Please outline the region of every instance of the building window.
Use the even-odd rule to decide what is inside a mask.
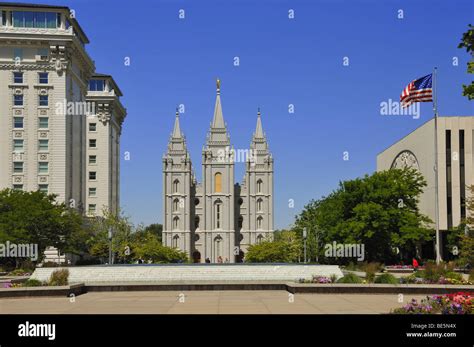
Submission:
[[[39,191],[44,193],[47,194],[48,194],[48,184],[40,184],[38,187],[38,189]]]
[[[215,204],[215,229],[221,229],[222,221],[222,204],[220,200],[217,200]]]
[[[96,148],[97,146],[97,140],[95,139],[90,139],[89,142],[89,148]]]
[[[257,202],[257,211],[262,211],[263,209],[263,201],[262,199],[258,199]]]
[[[23,173],[23,162],[14,162],[13,168],[13,172],[16,173]]]
[[[21,184],[14,184],[13,186],[13,190],[23,190],[23,185]]]
[[[48,106],[49,102],[48,99],[48,95],[40,95],[39,98],[39,106]]]
[[[89,204],[88,207],[88,213],[92,215],[96,213],[96,204]]]
[[[263,240],[263,236],[260,234],[259,234],[256,239],[256,243],[259,244],[261,244]]]
[[[23,106],[24,102],[23,99],[23,95],[14,95],[14,106]]]
[[[96,164],[97,162],[97,156],[95,155],[90,155],[89,158],[89,164]]]
[[[220,173],[216,173],[214,177],[215,182],[214,183],[214,192],[219,193],[223,192],[222,191],[222,174]]]
[[[88,189],[88,193],[89,197],[95,197],[97,194],[97,188],[93,187],[91,187]]]
[[[24,140],[16,139],[14,139],[13,142],[13,148],[14,152],[23,152],[24,148]]]
[[[262,193],[263,191],[263,183],[261,179],[260,178],[257,182],[257,193]]]
[[[60,17],[59,13],[53,12],[42,12],[20,11],[13,11],[12,13],[13,27],[38,28],[56,28],[60,26]]]
[[[195,225],[195,230],[199,229],[200,224],[200,220],[199,216],[195,216],[194,227]]]
[[[177,235],[175,235],[172,240],[172,247],[174,248],[178,248],[179,242],[179,236]],[[174,228],[177,229],[177,228],[178,227]]]
[[[38,125],[39,129],[47,129],[49,126],[49,121],[48,117],[39,117],[39,121]]]
[[[448,229],[451,229],[453,225],[452,204],[452,184],[451,157],[451,130],[445,130],[446,149],[446,176],[447,198],[446,202],[447,204],[447,223]]]
[[[38,173],[43,174],[44,174],[48,173],[49,167],[49,163],[47,162],[39,162],[38,167]]]
[[[16,84],[22,84],[23,82],[23,72],[13,72],[14,82]]]
[[[89,131],[93,132],[97,131],[97,123],[89,123]]]
[[[96,178],[97,176],[95,171],[90,171],[89,174],[89,180],[96,180]]]
[[[214,261],[216,262],[220,262],[223,260],[221,259],[223,252],[222,253],[223,248],[223,240],[221,236],[219,234],[214,240],[214,253],[215,257]]]
[[[180,203],[179,199],[174,199],[173,202],[173,212],[175,212],[179,211],[179,201]]]
[[[1,21],[1,25],[6,26],[6,11],[0,11]]]
[[[104,91],[105,89],[105,81],[103,80],[98,80],[92,79],[94,80],[90,80],[89,85],[89,91]]]
[[[15,61],[21,61],[23,58],[23,49],[19,48],[15,48],[14,50],[13,48],[13,57]]]
[[[173,185],[173,193],[178,193],[179,191],[179,180],[174,180]]]
[[[257,230],[258,230],[262,229],[263,219],[260,215],[257,219]]]
[[[463,221],[466,217],[466,193],[465,170],[465,134],[464,130],[459,130],[459,135],[460,157],[460,207],[461,211],[460,212],[461,218]]]
[[[173,219],[173,229],[175,230],[179,228],[179,217],[175,216]]]
[[[39,140],[38,150],[41,151],[48,151],[49,149],[49,140]]]
[[[243,226],[243,216],[239,216],[238,221],[238,230],[241,230]]]
[[[46,72],[40,72],[38,75],[39,79],[39,83],[42,84],[48,84],[49,82],[48,73]]]
[[[22,129],[23,127],[23,117],[14,117],[13,127],[16,129]]]

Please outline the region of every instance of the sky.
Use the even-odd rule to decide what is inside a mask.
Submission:
[[[87,48],[99,72],[112,75],[124,94],[122,101],[128,112],[123,128],[121,142],[121,204],[125,214],[131,216],[133,222],[148,224],[162,221],[162,159],[172,130],[176,105],[185,105],[185,111],[181,116],[181,129],[185,134],[198,181],[201,177],[201,152],[213,114],[216,89],[215,78],[220,77],[223,113],[235,149],[248,149],[255,128],[257,108],[261,108],[263,125],[274,159],[274,183],[275,225],[277,229],[289,227],[305,205],[313,199],[319,199],[337,188],[339,181],[356,178],[375,171],[377,154],[434,116],[431,103],[422,103],[420,117],[381,114],[381,103],[389,100],[398,101],[401,91],[409,82],[432,72],[437,67],[438,105],[439,115],[474,115],[474,103],[462,96],[462,84],[469,84],[472,79],[465,70],[469,55],[457,46],[469,23],[474,24],[474,2],[466,0],[432,0],[272,1],[143,0],[129,1],[62,1],[36,1],[69,6],[91,41]],[[244,164],[237,162],[235,176],[240,182],[244,174]],[[130,152],[130,160],[124,160],[124,152]],[[289,112],[289,105],[293,105],[294,113]],[[290,18],[290,10],[294,10],[294,18]]]

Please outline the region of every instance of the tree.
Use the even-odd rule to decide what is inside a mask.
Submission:
[[[8,242],[18,244],[38,244],[39,260],[43,258],[45,249],[51,245],[61,250],[66,249],[72,237],[80,232],[82,224],[82,219],[76,211],[68,208],[65,204],[56,202],[56,195],[48,195],[40,191],[28,192],[17,190],[5,189],[0,192],[0,243]]]
[[[162,225],[157,223],[154,223],[149,225],[143,230],[146,232],[151,232],[156,235],[159,241],[162,241],[162,233],[163,227]]]
[[[102,212],[102,216],[93,217],[90,221],[90,226],[92,230],[92,236],[88,241],[89,253],[94,256],[106,259],[108,258],[110,243],[111,241],[112,253],[114,258],[117,257],[123,261],[128,257],[127,252],[131,245],[131,237],[133,226],[129,217],[124,215],[122,211],[114,213],[105,208]],[[109,230],[111,233],[113,239],[109,240]]]
[[[273,263],[284,263],[297,262],[301,252],[301,241],[296,232],[292,231],[284,230],[276,233],[274,241],[265,240],[259,244],[251,245],[245,257],[245,262],[256,263],[260,263],[264,262]]]
[[[308,252],[310,257],[323,256],[321,243],[363,244],[366,252],[366,260],[373,261],[393,261],[397,258],[393,250],[396,246],[402,250],[403,256],[408,259],[421,251],[421,246],[433,238],[433,230],[427,226],[432,222],[418,211],[418,199],[426,184],[420,173],[411,169],[378,172],[357,179],[341,182],[338,188],[326,197],[319,200],[310,202],[296,219],[294,230],[300,235],[306,226],[308,233]],[[349,259],[323,259],[322,262],[348,262]]]
[[[458,48],[466,48],[466,51],[472,55],[474,52],[474,27],[470,23],[468,29],[463,35],[461,41],[458,46]],[[469,85],[463,85],[463,95],[468,97],[469,101],[470,100],[474,99],[474,81]],[[474,74],[474,62],[472,59],[468,63],[467,73]]]
[[[153,263],[171,263],[186,262],[189,260],[187,254],[183,251],[162,245],[161,241],[155,233],[149,230],[135,235],[135,238],[131,245],[134,259],[141,259],[147,262],[149,261]]]

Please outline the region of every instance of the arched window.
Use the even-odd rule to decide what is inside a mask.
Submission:
[[[219,234],[214,240],[214,262],[218,262],[220,256],[221,258],[223,254],[223,240],[221,236]]]
[[[257,219],[257,229],[262,229],[263,219],[260,215]]]
[[[257,201],[257,211],[262,211],[263,209],[263,201],[260,197]]]
[[[263,236],[260,234],[259,234],[256,239],[256,243],[258,244],[262,243],[263,239]]]
[[[238,230],[241,230],[243,226],[243,216],[239,216],[238,221]]]
[[[261,179],[260,178],[257,182],[257,193],[262,193],[263,191],[263,183]]]
[[[173,186],[173,193],[178,193],[179,191],[179,181],[177,178],[175,181],[174,179]]]
[[[215,203],[215,229],[221,229],[222,225],[222,202],[219,200],[218,199]]]
[[[218,173],[215,174],[214,179],[214,192],[219,193],[223,192],[222,191],[222,174],[218,172]]]
[[[173,200],[173,212],[177,212],[179,209],[179,198],[178,200],[177,198]]]
[[[179,246],[179,236],[177,235],[175,235],[172,240],[172,247],[174,248],[178,248]]]
[[[177,216],[176,215],[173,219],[173,229],[175,230],[179,228],[179,217]]]

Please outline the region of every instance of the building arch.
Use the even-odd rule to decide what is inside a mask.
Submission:
[[[180,183],[178,179],[175,179],[173,182],[173,193],[179,193],[179,191]]]

